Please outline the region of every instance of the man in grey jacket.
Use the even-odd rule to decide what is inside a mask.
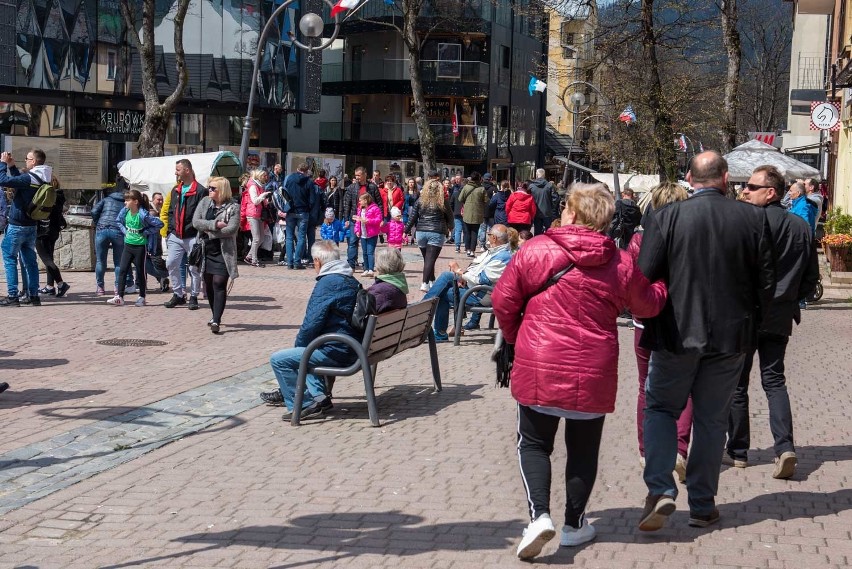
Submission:
[[[536,178],[530,185],[530,191],[536,204],[537,211],[534,220],[534,234],[539,235],[545,232],[550,226],[553,220],[554,212],[558,208],[559,198],[552,183],[545,179],[545,169],[538,169],[536,172]]]

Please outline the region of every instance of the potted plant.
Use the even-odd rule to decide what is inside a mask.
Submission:
[[[846,272],[852,261],[850,254],[852,250],[852,215],[844,214],[841,207],[835,207],[829,211],[824,225],[825,233],[822,243],[828,261],[833,272]]]

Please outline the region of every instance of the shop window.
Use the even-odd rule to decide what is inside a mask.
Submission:
[[[109,50],[107,54],[106,79],[110,81],[114,81],[116,77],[117,61],[117,54],[115,51]]]

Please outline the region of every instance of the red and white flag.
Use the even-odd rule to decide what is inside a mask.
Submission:
[[[338,0],[336,4],[332,7],[331,12],[331,17],[334,17],[341,12],[347,11],[352,9],[358,6],[361,2],[361,0]]]
[[[455,105],[454,110],[451,121],[452,128],[452,132],[454,136],[459,136],[460,132],[459,128],[458,117],[457,105]]]

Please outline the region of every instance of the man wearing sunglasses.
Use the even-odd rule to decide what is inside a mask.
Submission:
[[[760,319],[774,296],[775,280],[772,239],[764,210],[727,198],[728,169],[726,160],[717,152],[704,152],[694,157],[687,180],[695,190],[694,197],[645,214],[643,240],[637,264],[649,281],[666,280],[670,299],[659,316],[645,320],[641,346],[652,351],[646,387],[644,430],[646,462],[644,479],[649,491],[639,527],[643,532],[659,530],[676,508],[677,485],[672,475],[677,457],[677,420],[691,394],[694,410],[693,445],[689,455],[686,478],[691,526],[704,528],[720,520],[715,502],[731,400],[748,353],[754,352]]]
[[[786,211],[781,202],[785,185],[783,176],[774,166],[759,166],[753,173],[743,191],[744,201],[765,209],[775,247],[777,282],[775,293],[759,332],[757,346],[762,386],[768,400],[770,429],[774,438],[775,468],[772,477],[779,479],[789,479],[795,472],[797,461],[794,444],[792,415],[784,372],[784,359],[793,321],[800,323],[799,301],[812,293],[819,277],[817,255],[811,235],[811,229],[802,218]],[[745,355],[747,356],[731,406],[726,453],[722,463],[744,469],[748,463],[747,453],[750,443],[748,387],[755,349]]]

